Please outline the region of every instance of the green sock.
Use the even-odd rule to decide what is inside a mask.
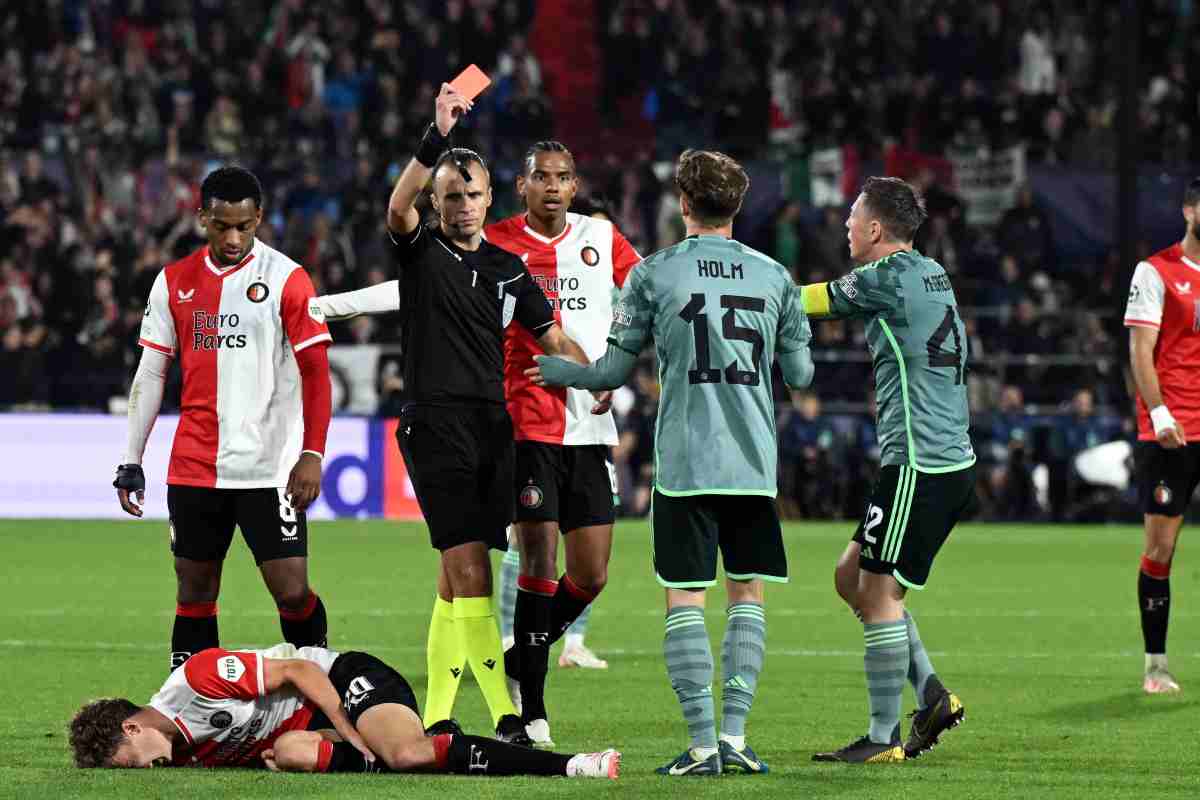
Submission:
[[[728,620],[722,646],[723,709],[721,735],[745,736],[745,721],[753,702],[759,674],[763,665],[765,649],[765,618],[762,605],[757,603],[739,603],[728,606],[727,614]]]
[[[668,610],[666,618],[666,631],[664,641],[664,651],[668,675],[682,709],[693,747],[717,748],[714,705],[711,688],[714,667],[710,644],[705,626],[703,609],[695,606],[680,606]]]
[[[515,544],[510,543],[509,548],[505,553],[501,561],[499,587],[500,630],[502,638],[509,638],[513,636],[518,574],[519,574],[519,554]]]
[[[900,721],[902,692],[909,662],[909,650],[907,626],[903,619],[890,622],[864,624],[865,650],[864,664],[869,697],[870,719],[869,736],[872,742],[883,744],[895,741]]]
[[[909,652],[908,679],[915,690],[917,707],[922,710],[926,707],[925,696],[925,691],[928,680],[935,676],[935,672],[921,639],[915,621],[909,611],[905,610],[904,617],[907,628],[907,635],[909,646]]]

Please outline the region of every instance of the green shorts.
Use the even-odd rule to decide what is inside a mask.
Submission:
[[[852,539],[861,545],[860,568],[872,573],[893,575],[903,586],[921,590],[927,581],[934,559],[956,523],[973,506],[975,499],[976,470],[974,466],[947,473],[923,473],[906,466],[890,465],[882,467],[866,513]]]
[[[667,496],[655,490],[652,501],[651,518],[654,569],[659,583],[668,588],[706,588],[717,583],[717,553],[719,548],[727,577],[737,580],[759,579],[784,583],[788,580],[786,557],[775,499],[765,496],[704,494],[679,497]]]

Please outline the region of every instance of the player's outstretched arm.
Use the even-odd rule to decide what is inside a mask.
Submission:
[[[589,365],[583,365],[558,357],[547,355],[534,356],[538,366],[524,371],[536,386],[568,386],[581,389],[598,390],[615,389],[626,382],[636,362],[636,356],[611,343],[605,355]]]
[[[344,711],[337,691],[324,671],[313,662],[303,659],[279,659],[263,658],[263,673],[264,689],[267,694],[289,687],[294,689],[320,709],[333,724],[339,736],[358,750],[368,762],[374,762],[376,758]]]
[[[124,462],[117,468],[117,476],[113,483],[122,509],[133,516],[141,517],[143,513],[145,482],[141,464],[146,444],[161,407],[167,370],[171,360],[171,356],[149,347],[144,347],[131,387],[128,403],[128,441]]]
[[[327,320],[342,320],[361,315],[373,315],[398,311],[400,306],[399,287],[399,280],[391,280],[353,291],[321,296],[317,300]]]
[[[416,199],[432,175],[432,169],[441,153],[450,148],[446,138],[460,116],[472,108],[472,102],[444,82],[435,102],[435,121],[426,132],[412,160],[408,163],[397,181],[390,198],[387,215],[387,225],[392,234],[401,235],[414,231],[420,222],[419,215],[414,206]]]
[[[1159,329],[1145,326],[1130,326],[1130,364],[1137,390],[1149,410],[1157,441],[1166,449],[1176,449],[1186,444],[1185,432],[1180,424],[1176,421],[1163,401],[1160,384],[1154,365],[1154,350],[1159,337]]]

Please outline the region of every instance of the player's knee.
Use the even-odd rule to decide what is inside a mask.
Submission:
[[[218,598],[220,583],[220,571],[199,569],[193,567],[183,568],[176,565],[177,587],[177,601],[181,603],[197,603],[214,601]]]
[[[309,588],[305,582],[294,582],[274,590],[272,594],[278,608],[292,610],[303,608],[307,602],[310,593]]]
[[[578,571],[578,573],[569,573],[571,580],[577,587],[594,596],[600,594],[607,584],[608,573],[607,565],[597,564]]]
[[[302,772],[312,772],[317,770],[321,735],[306,731],[293,731],[282,734],[273,745],[275,764],[281,771]]]
[[[395,744],[387,748],[382,754],[382,759],[389,769],[394,772],[415,771],[430,767],[434,762],[434,754],[431,740],[424,737]]]
[[[490,565],[486,560],[481,563],[470,562],[455,564],[449,571],[449,577],[455,597],[482,596],[489,595],[491,591],[491,576]]]

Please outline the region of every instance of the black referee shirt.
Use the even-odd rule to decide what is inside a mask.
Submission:
[[[483,239],[475,252],[458,248],[438,228],[421,225],[405,236],[390,235],[399,277],[405,405],[504,404],[504,340],[506,327],[515,320],[538,338],[555,321],[551,306],[518,257]]]

